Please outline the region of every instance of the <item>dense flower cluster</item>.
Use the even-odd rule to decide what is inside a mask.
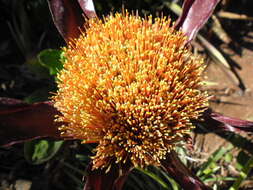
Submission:
[[[98,143],[96,154],[93,158],[93,168],[109,167],[114,162],[119,163],[130,162],[135,166],[144,167],[148,165],[160,166],[160,161],[165,158],[166,154],[187,136],[193,127],[191,120],[198,119],[202,112],[206,109],[208,102],[207,94],[200,90],[202,84],[201,79],[203,68],[203,60],[193,55],[184,45],[186,38],[181,32],[174,29],[169,19],[163,18],[152,19],[151,16],[145,19],[127,13],[108,16],[102,20],[94,19],[89,20],[87,29],[78,39],[74,39],[64,51],[66,59],[63,69],[58,76],[58,91],[54,98],[56,108],[62,113],[56,120],[66,124],[59,128],[64,136],[82,139],[84,143]]]

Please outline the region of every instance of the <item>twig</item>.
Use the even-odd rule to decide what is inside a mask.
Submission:
[[[246,20],[253,21],[253,17],[250,17],[244,14],[238,14],[230,12],[220,11],[218,14],[219,17],[224,18],[230,19],[241,20]]]

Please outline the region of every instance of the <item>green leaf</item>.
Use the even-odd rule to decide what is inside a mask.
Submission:
[[[54,157],[61,147],[64,141],[58,141],[40,140],[33,140],[29,142],[26,142],[24,145],[24,154],[27,161],[33,164],[41,164],[49,160]]]
[[[224,155],[230,151],[233,147],[230,143],[229,146],[224,148],[225,147],[222,147],[215,151],[210,157],[207,162],[204,163],[201,167],[197,173],[197,176],[202,177],[200,176],[205,177],[206,177],[207,173],[209,174],[208,169],[213,167],[214,169],[214,164],[220,160]],[[203,175],[205,176],[202,176]]]
[[[168,185],[157,175],[156,175],[152,172],[146,169],[136,168],[138,170],[150,177],[160,184],[163,188],[168,189],[169,189]]]
[[[210,182],[225,181],[234,181],[237,179],[234,177],[221,177],[213,176],[215,177],[211,177],[207,179],[206,178],[204,182],[206,183]]]
[[[249,155],[244,152],[246,151],[241,150],[243,151],[240,151],[237,157],[237,160],[236,167],[238,170],[242,170],[245,164],[246,162],[247,164],[247,162],[250,158],[250,156]]]
[[[216,168],[220,169],[219,168],[215,162],[212,162],[208,165],[210,166],[206,168],[203,172],[204,175],[208,175],[212,173],[216,173],[214,172],[218,169]]]
[[[65,53],[61,50],[49,49],[48,49],[41,51],[38,55],[38,59],[41,65],[49,69],[50,76],[51,75],[56,75],[63,67],[63,63],[65,59],[64,54]]]
[[[161,170],[160,169],[161,174],[169,181],[173,190],[179,190],[180,188],[176,181],[172,178],[168,176],[168,174]]]
[[[234,155],[230,152],[226,154],[225,157],[225,161],[228,163],[232,162],[233,156]]]
[[[234,183],[229,189],[230,190],[238,190],[243,182],[247,177],[253,167],[253,157],[251,157],[243,164],[245,165],[241,165],[242,169],[241,169],[239,177],[237,177],[236,181]]]
[[[130,174],[126,183],[124,186],[124,189],[139,190],[145,190],[143,189],[154,190],[161,189],[163,190],[168,189],[166,190],[171,190],[170,185],[170,183],[161,175],[160,170],[155,168],[156,167],[150,167],[147,169],[135,168]],[[142,170],[147,171],[149,174],[146,174],[148,173],[142,171]],[[150,177],[149,173],[150,174],[152,175]],[[174,189],[177,190],[179,189]],[[157,180],[158,178],[158,182]]]

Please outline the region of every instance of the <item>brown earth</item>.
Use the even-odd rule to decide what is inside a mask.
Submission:
[[[243,39],[252,45],[248,47],[242,47],[242,51],[240,55],[235,52],[227,45],[223,44],[219,48],[228,56],[230,61],[237,64],[238,68],[232,67],[234,69],[228,69],[216,62],[211,61],[206,69],[207,81],[212,82],[214,85],[208,87],[209,91],[209,94],[213,95],[211,100],[210,107],[215,111],[221,113],[225,115],[243,119],[248,120],[253,120],[253,36],[253,31],[247,36],[251,36]],[[205,134],[194,134],[194,148],[201,158],[203,162],[207,160],[210,156],[213,153],[220,148],[228,145],[229,143],[226,139],[216,134],[212,133]],[[246,180],[243,185],[247,189],[253,189],[253,184],[252,180]],[[230,171],[226,171],[224,176],[226,176],[228,172],[238,176],[238,172],[234,168],[231,162]],[[245,133],[240,134],[251,141],[253,137]],[[234,157],[238,155],[239,149],[236,149],[232,151]],[[240,81],[241,85],[236,83],[236,81]],[[241,88],[245,86],[245,89]]]

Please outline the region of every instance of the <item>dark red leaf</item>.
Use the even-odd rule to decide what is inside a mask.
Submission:
[[[235,118],[222,115],[222,114],[215,112],[214,112],[210,109],[208,109],[203,115],[202,121],[198,120],[199,121],[193,121],[196,125],[200,124],[210,131],[217,132],[224,131],[235,132],[235,133],[243,131],[248,132],[253,132],[253,123],[252,121],[248,121]]]
[[[200,29],[207,21],[213,12],[219,0],[185,0],[183,6],[183,11],[181,15],[178,19],[176,23],[176,27],[177,29],[182,28],[183,32],[188,36],[188,42],[189,42],[195,37],[197,33]]]
[[[65,40],[68,43],[71,39],[76,38],[80,35],[80,27],[84,26],[85,18],[83,17],[91,18],[96,16],[92,0],[48,0],[49,7],[53,18],[54,23],[58,30]]]
[[[243,120],[231,117],[225,116],[219,113],[213,112],[211,112],[210,115],[210,117],[216,121],[220,122],[222,126],[223,125],[224,125],[223,128],[228,131],[233,131],[237,130],[244,131],[253,132],[253,122],[251,121]]]
[[[9,146],[18,143],[33,139],[45,137],[60,138],[60,135],[58,131],[58,127],[61,123],[54,123],[55,115],[60,113],[53,107],[51,102],[45,102],[33,104],[30,105],[18,100],[7,98],[0,98],[0,146]]]
[[[81,7],[85,15],[88,19],[92,18],[97,17],[94,6],[93,1],[94,0],[78,0],[79,4]]]
[[[118,166],[120,165],[113,164],[109,172],[106,173],[105,170],[95,169],[97,170],[92,170],[92,163],[90,163],[87,168],[86,171],[87,171],[86,182],[83,190],[102,190],[106,189],[115,190],[121,190],[123,187],[124,183],[127,178],[127,177],[131,170],[131,167],[126,166],[122,167]]]
[[[8,113],[17,111],[19,108],[23,107],[28,106],[28,104],[23,102],[23,101],[17,99],[7,98],[0,97],[0,114]]]
[[[212,190],[211,188],[207,186],[196,176],[183,164],[174,151],[171,151],[167,156],[166,160],[163,161],[162,164],[163,167],[174,180],[185,190]]]
[[[119,190],[123,189],[124,184],[128,176],[133,168],[134,167],[129,166],[131,165],[126,165],[122,166],[121,164],[120,170],[119,174],[120,172],[120,174],[116,180],[115,180],[114,184],[114,188],[115,190]]]

